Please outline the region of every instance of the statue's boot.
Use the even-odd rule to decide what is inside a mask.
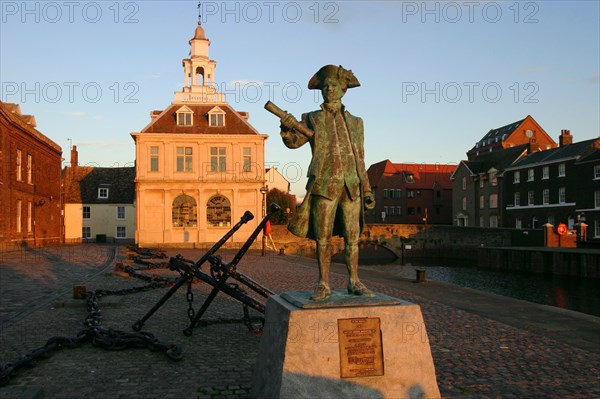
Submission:
[[[349,294],[354,295],[368,297],[372,297],[375,295],[358,279],[358,259],[359,253],[358,244],[346,244],[345,249],[345,258],[348,271],[349,275],[349,282],[347,288]]]
[[[327,242],[317,242],[317,257],[319,269],[319,283],[311,299],[314,301],[321,301],[331,296],[331,292],[329,282],[329,272],[331,260],[331,245]]]

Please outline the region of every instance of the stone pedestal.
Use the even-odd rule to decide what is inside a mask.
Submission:
[[[266,321],[254,374],[253,393],[254,398],[408,398],[439,398],[440,396],[425,326],[419,306],[405,301],[379,294],[372,298],[349,296],[343,291],[334,291],[332,298],[322,302],[309,301],[311,293],[295,291],[269,297],[266,308]]]

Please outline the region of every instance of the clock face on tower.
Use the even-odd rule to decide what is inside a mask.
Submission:
[[[531,138],[533,135],[533,131],[531,130],[526,130],[525,133],[526,137]]]

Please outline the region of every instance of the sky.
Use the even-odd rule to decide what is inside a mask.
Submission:
[[[457,164],[486,132],[531,115],[557,143],[561,129],[570,129],[576,142],[600,136],[600,1],[202,1],[153,1],[0,1],[0,6],[0,100],[20,104],[22,113],[36,116],[37,129],[61,146],[68,165],[70,145],[77,145],[80,164],[102,166],[133,166],[136,150],[130,133],[141,131],[150,121],[149,112],[166,108],[185,82],[182,61],[189,53],[189,45],[199,18],[211,43],[209,56],[217,62],[214,80],[234,110],[250,112],[250,122],[260,133],[269,135],[265,148],[266,166],[275,166],[292,184],[292,192],[302,198],[311,151],[308,146],[293,150],[286,148],[279,137],[279,120],[262,108],[268,99],[296,116],[319,108],[321,94],[307,88],[308,79],[323,65],[336,64],[352,70],[362,86],[348,90],[343,100],[349,112],[365,120],[365,167],[377,162]]]

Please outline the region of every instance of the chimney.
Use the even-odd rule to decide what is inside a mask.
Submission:
[[[71,149],[71,167],[77,167],[78,165],[78,155],[77,148],[74,144]]]
[[[541,151],[541,147],[534,139],[530,139],[527,149],[527,154],[531,154],[532,153]]]
[[[573,140],[573,138],[571,134],[570,135],[570,130],[561,130],[561,133],[559,137],[559,146],[561,147],[572,144]]]

